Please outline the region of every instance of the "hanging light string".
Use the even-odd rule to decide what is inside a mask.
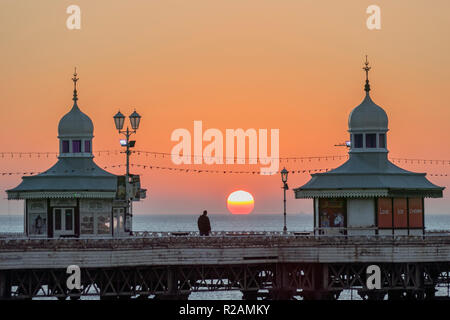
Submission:
[[[39,157],[48,158],[51,156],[57,157],[60,154],[57,152],[0,152],[0,158],[29,158],[34,157],[41,158]],[[185,158],[196,159],[201,158],[211,160],[217,157],[209,157],[197,155],[190,155],[190,156],[174,154],[165,152],[144,151],[140,150],[132,150],[131,152],[135,154],[140,155],[151,156],[155,158],[169,158],[173,156],[179,156]],[[348,158],[348,155],[330,155],[328,156],[319,156],[287,157],[270,158],[275,160],[284,161],[294,161],[298,160],[302,161],[321,160],[338,160]],[[93,154],[98,156],[107,155],[107,156],[114,155],[118,155],[124,151],[116,150],[101,150],[93,152]],[[237,160],[257,160],[260,158],[244,157],[221,157],[221,159],[226,160],[232,159]]]
[[[423,159],[405,158],[390,158],[390,160],[396,163],[415,164],[425,164],[444,165],[450,165],[450,160],[432,159]]]
[[[195,173],[218,174],[236,174],[259,175],[269,175],[280,174],[280,170],[261,174],[259,170],[234,170],[212,169],[200,169],[186,168],[162,166],[143,164],[130,164],[130,168],[136,168],[148,170],[155,170],[157,171],[162,170],[183,173],[189,173],[193,174]],[[85,173],[100,169],[110,169],[126,167],[126,164],[118,164],[116,165],[102,166],[97,167],[59,171],[59,173],[68,174]],[[0,176],[23,175],[21,176],[34,175],[44,173],[57,173],[55,170],[38,171],[36,170],[27,170],[29,171],[15,172],[0,172]],[[307,174],[327,172],[335,168],[312,168],[310,169],[305,169],[289,170],[289,174]],[[447,173],[432,173],[426,175],[434,177],[446,177],[450,175]]]
[[[179,172],[192,173],[199,173],[222,174],[238,174],[271,175],[278,174],[281,172],[277,171],[262,173],[258,170],[253,170],[249,171],[249,170],[244,171],[240,170],[201,169],[184,168],[159,166],[143,164],[131,164],[131,167],[135,167],[144,169],[155,170],[166,170]],[[294,174],[296,173],[301,174],[301,173],[306,174],[313,173],[326,172],[334,168],[317,168],[315,169],[292,170],[288,172]]]
[[[34,175],[46,173],[62,173],[66,174],[75,173],[86,173],[91,172],[97,169],[107,169],[124,167],[127,165],[123,164],[119,164],[117,165],[102,166],[96,167],[92,167],[79,169],[61,170],[63,171],[49,170],[51,169],[43,171],[35,170],[31,170],[19,172],[0,172],[1,177],[2,176],[11,175]]]
[[[267,159],[279,160],[280,162],[285,161],[310,161],[315,160],[319,161],[324,160],[326,161],[331,160],[337,160],[344,159],[348,158],[348,154],[344,155],[338,155],[316,156],[304,156],[282,157],[277,157],[273,158],[268,156]],[[170,153],[162,152],[157,152],[141,150],[133,150],[132,152],[138,155],[152,156],[155,158],[168,158],[176,156],[186,159],[197,159],[202,158],[208,160],[212,160],[217,158],[215,157],[207,157],[203,155],[189,155],[191,156]],[[228,157],[224,156],[219,159],[226,160],[251,160],[256,162],[261,158],[255,157],[238,157],[236,156],[232,157]]]
[[[269,159],[278,160],[281,162],[301,162],[324,161],[330,161],[348,159],[350,155],[344,155],[309,156],[280,157],[276,158],[266,157]],[[13,159],[42,158],[58,157],[59,153],[57,152],[30,152],[0,152],[0,159],[8,158]],[[151,156],[152,158],[167,159],[173,156],[178,156],[184,158],[184,159],[189,158],[192,160],[201,158],[207,160],[217,159],[214,157],[208,157],[197,155],[193,155],[187,156],[164,152],[160,152],[140,150],[133,150],[132,153],[138,156],[144,155],[147,157]],[[416,164],[447,165],[450,165],[450,160],[438,159],[401,158],[389,158],[393,163]],[[117,150],[99,150],[92,153],[97,156],[105,156],[118,155],[123,151]],[[232,159],[236,162],[238,160],[252,160],[256,163],[259,158],[245,157],[221,157],[222,160],[227,160]]]
[[[258,174],[261,173],[257,170],[249,171],[235,170],[201,169],[183,168],[175,167],[159,166],[144,164],[129,164],[133,168],[139,168],[153,170],[168,170],[177,172],[194,173],[205,173],[228,174]],[[79,169],[75,169],[60,171],[58,173],[68,173],[66,174],[75,173],[81,173],[90,172],[99,168],[104,169],[110,169],[117,168],[126,167],[126,164],[120,164],[114,165]],[[44,173],[57,173],[56,170],[50,170],[42,171],[30,170],[25,172],[0,172],[0,175],[4,176],[7,175],[32,175]],[[303,173],[326,172],[332,169],[330,168],[319,168],[317,169],[313,169],[295,170],[289,171],[292,173]],[[274,172],[266,173],[266,175],[270,175],[279,173],[279,171]]]

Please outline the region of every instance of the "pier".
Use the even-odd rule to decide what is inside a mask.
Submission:
[[[338,299],[343,290],[355,290],[362,299],[434,299],[436,288],[446,286],[448,290],[450,267],[450,233],[430,233],[420,236],[329,236],[303,232],[283,234],[279,232],[215,232],[210,236],[201,237],[195,232],[134,232],[132,237],[81,239],[77,238],[57,239],[35,239],[23,237],[19,234],[0,234],[0,299],[27,299],[47,297],[78,299],[82,296],[98,296],[102,299],[154,298],[159,299],[188,299],[190,292],[228,290],[241,290],[244,299],[289,299],[300,297],[306,300],[319,299]],[[68,275],[65,271],[69,265],[78,265],[81,270],[81,290],[68,290],[66,284]],[[374,264],[381,268],[381,289],[370,290],[366,287],[367,267]]]
[[[401,169],[388,159],[388,117],[386,111],[375,103],[370,96],[369,63],[366,58],[365,98],[350,114],[348,123],[350,136],[348,160],[333,170],[313,174],[307,183],[294,189],[295,199],[312,199],[313,228],[311,232],[286,232],[286,195],[289,170],[274,171],[281,174],[283,184],[284,224],[283,232],[214,232],[208,236],[201,236],[196,232],[162,232],[134,231],[132,203],[146,198],[146,189],[141,187],[140,175],[130,173],[129,160],[135,142],[128,139],[139,127],[141,116],[134,111],[129,117],[131,128],[123,129],[125,117],[120,111],[113,117],[117,131],[127,137],[120,143],[126,150],[126,175],[115,175],[98,166],[93,160],[93,121],[78,107],[77,72],[72,79],[74,84],[72,109],[62,117],[58,125],[59,153],[57,162],[49,169],[36,175],[22,177],[22,182],[14,188],[6,190],[9,200],[24,200],[24,234],[0,234],[0,299],[27,299],[53,297],[63,300],[94,296],[104,299],[187,299],[192,292],[230,290],[240,290],[246,300],[263,299],[284,300],[297,298],[308,300],[336,300],[348,289],[363,299],[436,299],[438,289],[443,286],[450,298],[450,232],[426,232],[425,227],[425,198],[442,198],[444,188],[429,181],[424,174]],[[80,271],[80,286],[69,286],[67,270],[74,267]],[[376,286],[369,285],[372,275],[376,277]],[[209,221],[202,235],[210,232]],[[177,201],[175,197],[167,195],[170,201]],[[379,270],[370,275],[368,269]]]

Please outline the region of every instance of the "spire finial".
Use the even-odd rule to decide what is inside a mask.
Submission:
[[[366,54],[365,67],[363,67],[363,71],[364,69],[366,73],[366,81],[364,89],[368,94],[370,90],[369,78],[368,80],[368,74],[371,68],[372,67],[369,67],[368,57]]]
[[[74,85],[73,100],[76,104],[77,99],[78,101],[77,94],[77,90],[76,86],[77,82],[79,79],[78,77],[77,79],[77,73],[76,68],[75,66],[73,77],[72,79],[74,83]]]

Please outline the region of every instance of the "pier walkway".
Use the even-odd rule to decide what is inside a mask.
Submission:
[[[436,232],[420,236],[317,236],[307,232],[248,232],[213,232],[211,236],[202,237],[194,232],[135,232],[133,236],[124,238],[60,239],[29,239],[20,234],[0,234],[0,299],[28,299],[38,297],[52,297],[77,299],[81,296],[94,295],[104,299],[129,298],[186,299],[190,293],[196,291],[241,290],[245,299],[255,299],[259,297],[274,299],[288,299],[297,296],[307,299],[337,299],[343,290],[357,290],[361,297],[367,299],[402,299],[433,299],[438,286],[449,286],[450,260],[450,233]],[[78,265],[81,270],[81,290],[68,290],[66,286],[67,275],[66,270],[69,265]],[[366,287],[367,267],[375,264],[381,268],[381,289],[370,290]]]

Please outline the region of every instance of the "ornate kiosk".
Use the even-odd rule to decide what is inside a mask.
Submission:
[[[7,191],[8,199],[25,199],[25,210],[24,231],[27,236],[34,237],[54,238],[63,237],[98,237],[125,236],[131,234],[131,217],[128,194],[127,190],[134,190],[133,186],[127,185],[124,176],[117,176],[102,169],[93,161],[93,124],[90,118],[80,110],[77,104],[78,97],[76,88],[77,76],[76,71],[73,78],[74,86],[73,107],[60,121],[58,126],[59,154],[57,163],[44,172],[34,176],[26,176],[22,177],[23,182],[16,187]]]
[[[368,77],[369,66],[367,60],[364,70],[366,71],[365,97],[362,103],[351,111],[348,122],[351,144],[349,152],[349,160],[337,168],[325,173],[312,174],[309,182],[294,190],[296,198],[312,198],[314,202],[314,228],[315,234],[381,235],[416,235],[424,233],[424,198],[429,197],[435,198],[442,197],[443,187],[436,186],[426,179],[426,173],[415,173],[400,168],[389,161],[387,145],[388,118],[385,111],[373,102],[370,96],[370,87]]]

